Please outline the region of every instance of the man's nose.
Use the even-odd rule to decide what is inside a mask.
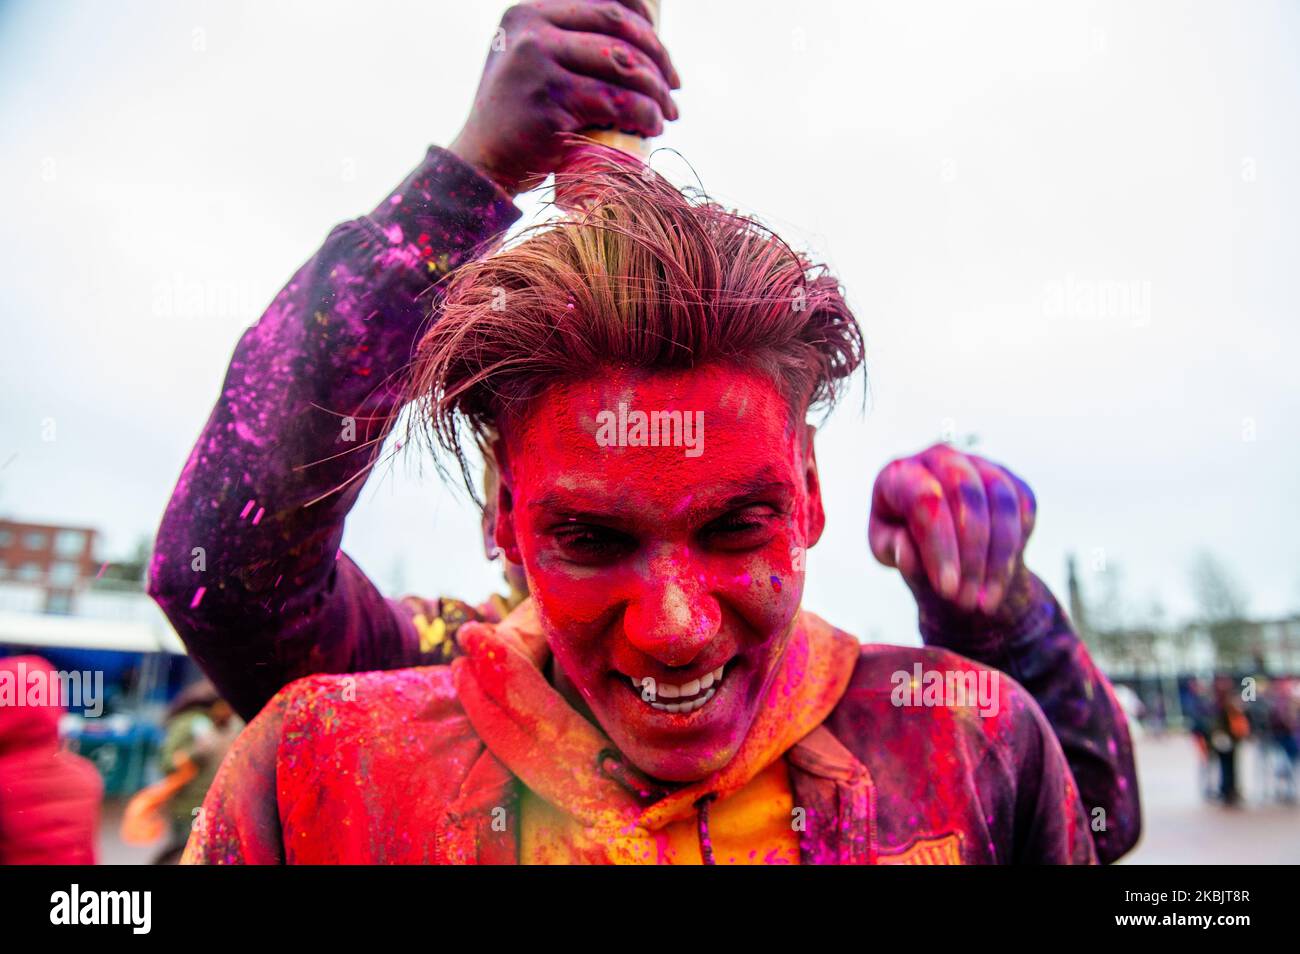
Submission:
[[[714,639],[720,629],[721,613],[719,603],[698,573],[694,573],[673,559],[653,560],[648,569],[647,586],[631,600],[625,613],[624,628],[629,642],[639,650],[667,666],[678,667],[689,665]]]

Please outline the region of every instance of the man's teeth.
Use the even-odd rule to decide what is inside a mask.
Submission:
[[[702,707],[716,694],[718,685],[722,678],[725,666],[721,666],[713,671],[681,685],[657,682],[652,677],[632,678],[633,687],[642,694],[642,698],[655,709],[671,713],[686,714]],[[669,703],[658,701],[665,699],[674,699],[680,701]]]
[[[650,703],[653,708],[671,713],[687,714],[700,708],[708,702],[716,693],[716,689],[710,689],[701,697],[695,700],[682,703],[670,704],[656,702]]]

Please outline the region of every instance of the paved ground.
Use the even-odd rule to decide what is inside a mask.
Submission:
[[[161,852],[165,838],[155,843],[140,845],[130,845],[123,843],[119,836],[119,830],[124,801],[116,799],[105,800],[101,815],[99,838],[99,860],[101,864],[148,864]]]
[[[1245,747],[1240,758],[1239,772],[1246,801],[1242,808],[1228,810],[1201,798],[1198,778],[1199,762],[1195,747],[1185,735],[1156,738],[1148,736],[1138,740],[1137,757],[1144,804],[1145,833],[1137,848],[1125,859],[1125,863],[1300,863],[1300,807],[1274,804],[1263,799],[1258,751],[1252,744]],[[117,864],[147,864],[159,851],[162,845],[126,846],[117,836],[122,803],[109,801],[105,806],[101,827],[101,862]]]
[[[1200,794],[1199,757],[1192,741],[1185,734],[1160,738],[1147,736],[1137,741],[1137,759],[1144,810],[1144,835],[1136,849],[1123,860],[1128,863],[1300,864],[1300,806],[1279,804],[1265,797],[1260,752],[1254,744],[1246,745],[1239,754],[1238,774],[1245,799],[1241,808],[1229,809],[1205,800]]]

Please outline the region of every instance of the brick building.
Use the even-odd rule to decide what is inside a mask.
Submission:
[[[97,531],[90,528],[31,523],[0,519],[0,581],[32,585],[44,590],[44,611],[51,613],[70,613],[76,593],[87,586],[95,577],[98,567],[95,556]]]

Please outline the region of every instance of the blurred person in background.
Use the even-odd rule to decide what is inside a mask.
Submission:
[[[1271,682],[1264,697],[1265,709],[1264,744],[1270,750],[1265,765],[1272,764],[1274,793],[1278,800],[1288,804],[1296,802],[1296,765],[1300,758],[1300,742],[1297,738],[1297,733],[1300,728],[1300,700],[1293,680],[1281,679]]]
[[[1218,798],[1226,806],[1235,807],[1240,804],[1241,798],[1237,783],[1237,754],[1239,743],[1250,735],[1249,725],[1232,680],[1229,676],[1220,676],[1215,679],[1213,708],[1210,725],[1210,745],[1217,757],[1219,769],[1219,783]]]
[[[243,727],[243,723],[209,680],[204,679],[182,690],[169,708],[160,760],[164,771],[174,771],[188,764],[196,769],[193,778],[178,791],[169,803],[171,843],[155,863],[177,863],[202,802],[229,748]]]
[[[1199,756],[1199,783],[1202,795],[1207,801],[1216,798],[1216,784],[1215,775],[1216,761],[1212,756],[1211,740],[1212,706],[1208,690],[1199,679],[1190,679],[1182,689],[1181,707],[1187,721],[1189,731]]]
[[[228,750],[243,727],[243,723],[209,680],[201,679],[182,690],[169,707],[164,727],[166,734],[158,757],[164,778],[134,795],[125,812],[122,824],[122,836],[125,841],[138,844],[155,841],[166,832],[167,843],[153,864],[177,864],[193,826],[198,823],[198,814],[204,798]]]
[[[46,699],[43,704],[26,704],[29,700],[5,700],[0,706],[0,864],[95,864],[96,834],[104,784],[91,761],[61,748],[58,727],[64,709],[59,699]],[[52,665],[36,655],[0,659],[0,676],[22,693],[26,692],[33,676],[44,679],[47,686],[57,685]]]

